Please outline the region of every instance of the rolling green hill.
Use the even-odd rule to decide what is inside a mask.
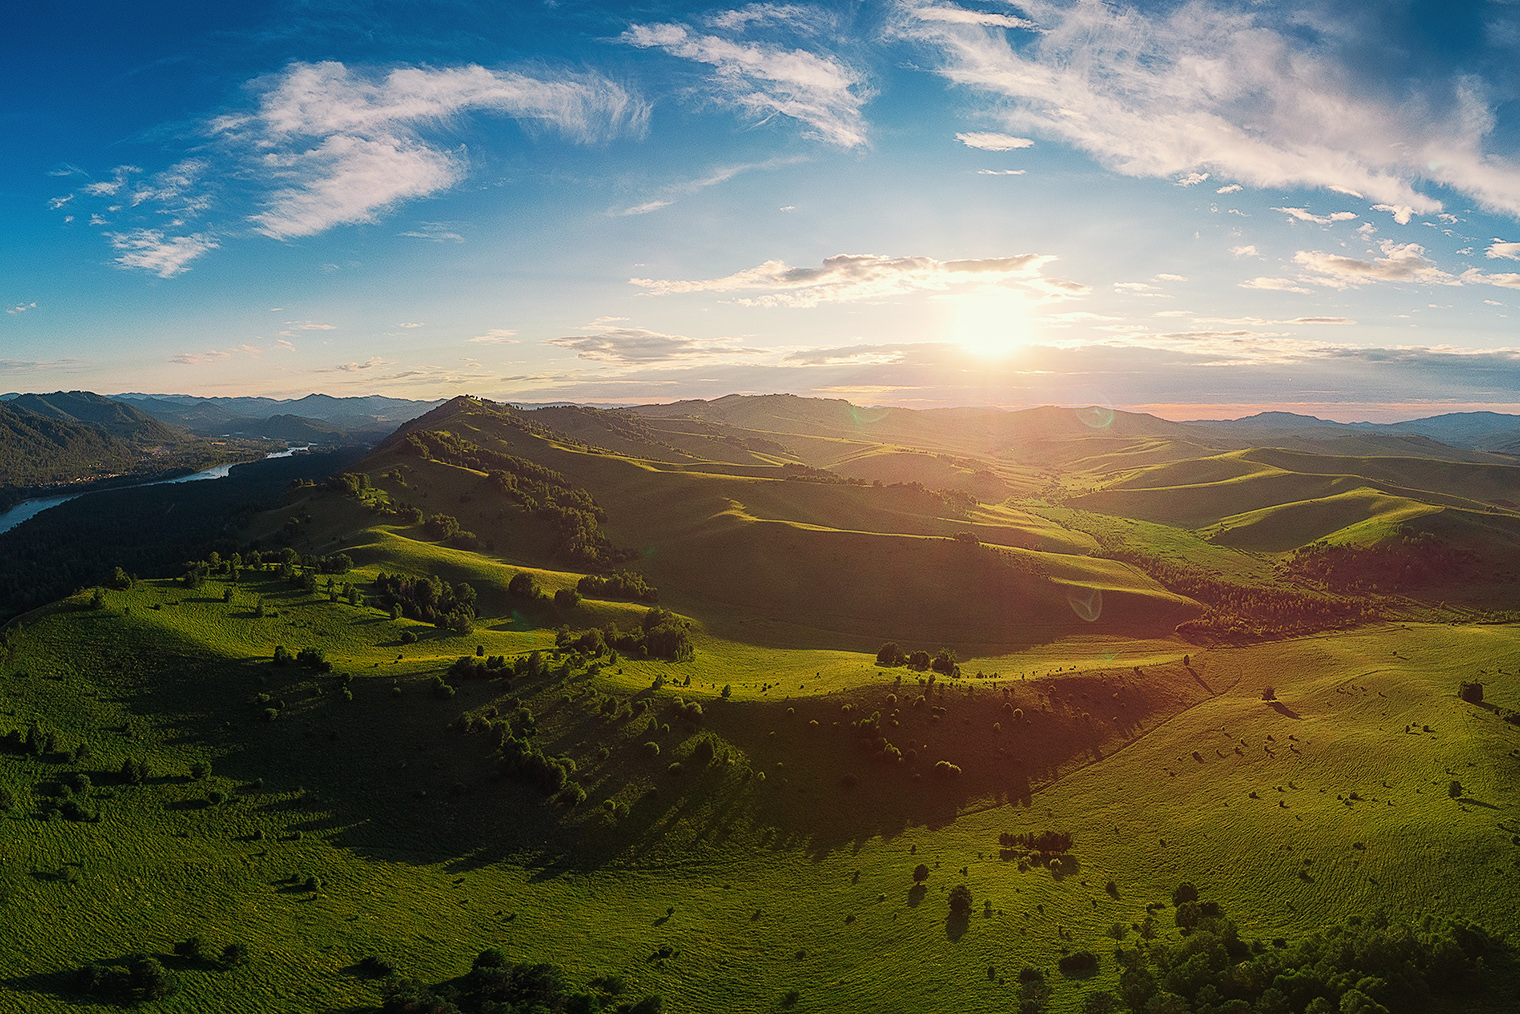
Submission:
[[[1518,933],[1520,625],[1494,621],[1513,585],[1508,471],[1490,462],[1221,447],[1120,417],[1116,434],[1042,414],[1027,444],[950,423],[771,398],[637,414],[561,408],[526,411],[460,397],[409,423],[331,482],[297,482],[272,506],[226,513],[221,556],[188,562],[183,574],[85,589],[6,628],[0,659],[0,1011],[109,1011],[137,998],[109,983],[150,954],[176,987],[145,1010],[375,1011],[406,978],[457,991],[487,947],[511,962],[554,961],[593,1011],[660,995],[665,1011],[1095,1011],[1134,993],[1137,962],[1232,961],[1245,1009],[1196,990],[1196,962],[1154,984],[1152,1010],[1334,1012],[1353,986],[1393,1011],[1510,1011],[1520,1002],[1520,976],[1508,947],[1445,920],[1471,919],[1500,935]],[[1399,940],[1422,976],[1400,981],[1301,965],[1316,939],[1360,960]],[[632,571],[648,595],[623,598],[587,579]],[[659,630],[687,649],[655,658]],[[227,944],[246,947],[247,963],[219,959]]]

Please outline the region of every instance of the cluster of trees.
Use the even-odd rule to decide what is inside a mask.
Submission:
[[[1119,996],[1131,1009],[1158,1012],[1190,1011],[1194,1014],[1336,1014],[1385,1014],[1428,1010],[1435,997],[1451,998],[1483,990],[1482,969],[1505,957],[1503,944],[1480,927],[1458,920],[1441,922],[1427,916],[1419,925],[1394,925],[1382,913],[1370,918],[1356,917],[1290,945],[1278,940],[1273,948],[1240,939],[1238,927],[1213,904],[1188,901],[1177,906],[1183,938],[1175,944],[1157,943],[1124,953]]]
[[[360,497],[362,492],[371,488],[370,478],[367,474],[343,472],[329,477],[326,481],[326,486],[330,489],[341,494],[353,497]]]
[[[277,645],[273,651],[272,662],[276,665],[298,665],[318,673],[328,673],[332,671],[332,663],[326,659],[324,650],[318,648],[306,647],[293,654],[282,645]]]
[[[562,627],[556,637],[557,647],[573,649],[597,658],[609,650],[635,658],[657,658],[675,662],[691,661],[695,654],[686,623],[669,610],[654,606],[648,610],[637,627],[625,630],[610,622],[601,628],[593,628],[578,632]]]
[[[80,497],[44,511],[21,526],[0,535],[0,621],[106,580],[120,567],[129,587],[133,573],[143,578],[178,577],[187,559],[204,560],[214,551],[228,558],[241,549],[246,560],[249,550],[238,542],[237,528],[257,510],[273,505],[293,475],[323,475],[352,461],[357,451],[302,455],[238,466],[223,480],[113,490]]]
[[[462,549],[474,549],[478,547],[479,541],[474,533],[464,529],[458,519],[452,516],[441,514],[436,514],[427,518],[423,525],[424,532],[428,538]]]
[[[634,553],[616,548],[597,527],[606,515],[586,490],[572,486],[561,473],[524,458],[483,448],[447,432],[418,430],[407,434],[402,447],[421,457],[486,472],[501,494],[521,506],[529,515],[546,522],[555,533],[554,555],[569,562],[596,567],[610,567],[633,557]]]
[[[417,578],[399,574],[393,575],[380,572],[375,579],[375,588],[384,606],[391,609],[393,618],[404,616],[463,634],[472,631],[476,613],[476,592],[467,582],[451,585],[436,575]]]
[[[1006,832],[999,835],[999,844],[1003,850],[1022,850],[1033,853],[1062,855],[1071,851],[1073,840],[1071,833],[1048,830],[1036,833],[1032,832],[1015,834]]]
[[[1297,579],[1311,581],[1340,594],[1395,593],[1463,581],[1481,565],[1481,558],[1470,550],[1455,547],[1429,534],[1417,534],[1406,530],[1398,540],[1372,546],[1313,544],[1297,551],[1288,564],[1287,572]]]
[[[1126,549],[1110,550],[1108,556],[1137,567],[1174,592],[1190,597],[1205,605],[1204,615],[1177,625],[1177,633],[1194,640],[1248,641],[1301,635],[1317,631],[1349,627],[1376,618],[1376,605],[1363,598],[1353,599],[1285,585],[1242,585],[1221,580],[1197,569]]]
[[[663,1014],[665,1008],[659,996],[648,996],[636,1001],[622,999],[627,987],[621,978],[613,976],[594,978],[583,991],[570,986],[559,967],[543,963],[509,963],[501,950],[492,947],[478,955],[469,974],[445,984],[429,986],[414,979],[403,979],[384,987],[383,1014],[530,1014]]]
[[[958,658],[954,649],[942,648],[933,656],[922,650],[905,653],[896,642],[887,642],[880,647],[877,654],[877,665],[885,667],[895,667],[905,665],[920,671],[930,671],[951,676],[959,676]]]
[[[618,599],[654,603],[658,601],[658,589],[646,583],[642,575],[627,571],[620,571],[607,576],[589,575],[581,578],[577,585],[578,592],[587,598]]]

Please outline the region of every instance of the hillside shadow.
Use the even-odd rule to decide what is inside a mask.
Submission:
[[[1280,701],[1273,700],[1265,702],[1273,710],[1287,718],[1301,720],[1302,716],[1288,707]]]
[[[452,678],[457,695],[444,699],[427,691],[432,672],[400,677],[401,695],[392,695],[393,675],[353,674],[351,702],[341,699],[338,679],[252,657],[228,659],[159,630],[150,653],[139,653],[130,681],[104,680],[101,687],[133,713],[129,727],[148,717],[165,724],[167,741],[215,756],[215,778],[241,806],[273,819],[289,834],[317,835],[364,858],[423,865],[440,863],[456,874],[507,861],[528,867],[539,880],[609,866],[663,862],[670,847],[722,850],[735,838],[820,859],[917,828],[944,828],[968,811],[1008,806],[1027,809],[1041,787],[1116,750],[1187,703],[1201,697],[1184,673],[1133,675],[1120,670],[1015,682],[965,681],[919,686],[917,673],[845,693],[777,701],[711,702],[700,723],[682,722],[666,694],[616,693],[619,718],[599,712],[580,675],[530,678]],[[531,742],[547,756],[572,756],[587,797],[576,806],[558,806],[550,795],[507,770],[499,753],[502,732],[466,731],[463,714],[504,716],[519,704],[529,707],[543,730]],[[87,624],[71,647],[83,671],[106,668],[121,650],[112,624]],[[691,764],[688,754],[709,733],[735,763]],[[668,726],[658,759],[641,753],[650,720]],[[169,802],[185,818],[215,809],[206,798]],[[259,693],[285,706],[268,722]],[[131,740],[110,748],[130,756],[145,748]],[[615,820],[603,809],[608,800],[628,807]],[[152,777],[151,784],[184,784],[178,774]],[[627,706],[641,701],[655,708],[633,717]],[[676,759],[688,762],[679,777],[665,770]],[[115,784],[111,771],[99,771],[98,784]]]

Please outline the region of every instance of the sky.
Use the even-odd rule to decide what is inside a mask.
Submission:
[[[526,2],[63,3],[8,14],[12,45],[0,70],[0,390],[298,397],[310,393],[630,404],[777,392],[915,407],[1098,404],[1181,419],[1233,417],[1271,409],[1378,422],[1467,410],[1520,411],[1520,0],[1134,3],[901,0],[725,4]]]

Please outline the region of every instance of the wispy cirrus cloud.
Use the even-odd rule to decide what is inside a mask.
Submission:
[[[832,53],[798,48],[790,49],[773,43],[741,40],[693,31],[678,23],[634,24],[621,35],[622,42],[642,49],[658,49],[675,57],[712,67],[709,97],[736,107],[761,122],[781,115],[805,125],[807,134],[831,144],[851,149],[866,144],[866,130],[862,109],[871,96],[864,75]],[[748,21],[723,23],[719,26],[742,32]]]
[[[717,167],[699,177],[669,185],[663,189],[663,196],[630,206],[612,210],[608,213],[616,217],[634,216],[651,213],[673,205],[678,197],[697,193],[708,188],[720,185],[747,173],[758,171],[769,171],[802,163],[808,160],[801,156],[784,156],[751,163],[743,163]]]
[[[737,339],[726,337],[702,339],[658,332],[649,329],[594,322],[580,329],[586,333],[546,339],[544,343],[573,351],[579,359],[590,360],[621,366],[661,364],[672,365],[710,361],[714,359],[758,355],[762,350],[744,348]]]
[[[483,334],[468,339],[470,343],[493,344],[518,344],[517,331],[512,329],[497,328],[488,330]]]
[[[983,112],[1001,116],[1008,128],[1064,141],[1127,175],[1177,179],[1193,173],[1225,174],[1239,183],[1260,187],[1313,187],[1358,194],[1407,221],[1406,214],[1434,215],[1443,203],[1416,187],[1430,182],[1450,188],[1496,211],[1520,217],[1520,162],[1494,149],[1491,135],[1497,120],[1483,92],[1470,78],[1456,78],[1414,91],[1367,87],[1353,60],[1343,59],[1326,35],[1293,31],[1265,8],[1230,8],[1197,2],[1156,7],[1029,0],[1018,6],[1035,24],[1035,31],[1021,32],[940,18],[937,4],[903,0],[895,29],[930,52],[938,74],[989,101]]]
[[[107,233],[106,237],[113,248],[122,252],[114,261],[122,268],[147,270],[162,278],[171,278],[186,271],[192,261],[219,247],[220,243],[210,234],[199,232],[176,236],[167,234],[163,229],[138,228],[122,233]]]
[[[1006,29],[1034,28],[1034,22],[1016,16],[992,12],[975,11],[948,4],[920,6],[915,12],[917,17],[925,21]]]
[[[1005,257],[940,261],[929,257],[892,257],[868,254],[842,254],[825,259],[819,267],[792,267],[777,259],[721,278],[686,280],[634,278],[629,282],[657,295],[702,292],[761,292],[766,294],[739,299],[740,305],[810,307],[825,303],[887,298],[919,291],[940,291],[963,286],[1010,286],[1054,300],[1087,294],[1091,287],[1079,283],[1043,276],[1042,267],[1055,259],[1052,255],[1025,254]]]
[[[587,73],[537,74],[490,70],[477,65],[449,68],[400,67],[378,75],[359,73],[338,61],[292,64],[279,73],[252,83],[259,99],[255,110],[219,117],[210,126],[223,143],[242,149],[258,171],[279,184],[259,200],[263,208],[249,218],[256,231],[275,239],[314,235],[341,224],[373,222],[398,203],[444,191],[463,179],[466,168],[460,156],[426,137],[440,125],[471,111],[508,115],[530,129],[550,129],[578,142],[592,142],[645,128],[649,108],[641,99],[610,79]]]

